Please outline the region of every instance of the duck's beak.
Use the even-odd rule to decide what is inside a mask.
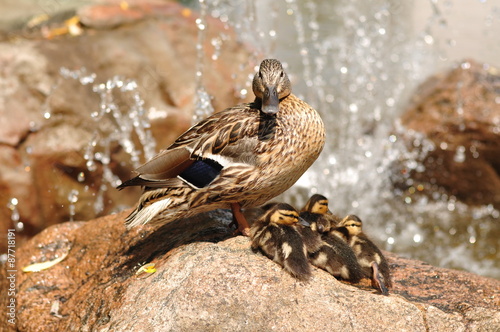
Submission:
[[[308,222],[304,219],[300,217],[299,218],[299,222],[298,220],[299,224],[300,224],[304,226],[309,227],[311,226],[309,222]]]
[[[276,114],[279,110],[279,99],[277,91],[276,86],[266,86],[264,92],[262,102],[262,111],[267,114],[271,115]]]

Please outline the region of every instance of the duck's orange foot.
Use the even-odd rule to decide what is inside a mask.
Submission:
[[[245,236],[250,236],[250,228],[248,223],[241,211],[241,207],[239,203],[231,203],[231,209],[233,213],[233,221],[230,225],[230,226],[235,225],[237,225],[237,230],[236,228],[235,234],[241,234]]]

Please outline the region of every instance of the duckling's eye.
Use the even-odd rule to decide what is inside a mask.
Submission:
[[[284,73],[285,72],[281,71],[280,76],[280,78],[283,78],[284,77]]]
[[[262,79],[263,77],[262,73],[259,71],[258,74],[259,78]]]

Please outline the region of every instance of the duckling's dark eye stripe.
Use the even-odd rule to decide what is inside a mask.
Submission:
[[[281,212],[282,215],[286,217],[294,218],[298,218],[298,215],[295,213],[287,213]]]

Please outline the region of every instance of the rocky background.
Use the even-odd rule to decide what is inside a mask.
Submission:
[[[82,77],[95,73],[95,84],[102,83],[113,77],[135,80],[146,110],[156,110],[155,114],[149,114],[151,130],[159,148],[168,146],[176,137],[191,125],[196,91],[196,45],[198,38],[198,29],[195,22],[199,15],[174,2],[152,1],[125,8],[113,4],[83,7],[77,11],[70,11],[32,28],[6,32],[0,36],[0,57],[2,90],[0,104],[0,207],[0,232],[5,235],[7,228],[12,228],[12,209],[2,208],[13,205],[9,201],[16,197],[19,220],[25,227],[18,237],[30,237],[48,226],[71,219],[68,194],[77,189],[79,194],[74,206],[74,220],[86,220],[115,211],[121,207],[134,205],[140,191],[129,190],[118,193],[111,184],[103,183],[103,163],[96,162],[96,169],[90,172],[83,155],[94,135],[98,134],[96,153],[105,149],[100,144],[117,128],[111,115],[99,121],[93,120],[91,114],[100,110],[100,97],[92,88],[93,84],[84,85],[77,79],[66,79],[60,73],[61,67],[82,72]],[[245,87],[256,63],[251,63],[250,51],[237,42],[231,31],[218,20],[211,19],[207,27],[202,61],[211,61],[212,65],[203,69],[204,84],[215,110],[246,101],[240,97],[239,89]],[[112,141],[110,145],[110,160],[106,166],[122,179],[130,178],[133,165],[122,147]],[[96,212],[92,207],[103,184],[109,187],[104,193],[104,209]],[[229,37],[220,51],[216,51],[211,41],[222,32]],[[115,95],[116,104],[126,111],[130,109],[131,97]],[[216,53],[220,61],[212,61],[211,56]],[[0,250],[5,252],[5,242],[1,243]],[[49,112],[50,118],[44,118],[45,112]]]
[[[430,193],[442,190],[449,195],[453,195],[463,202],[473,205],[486,205],[491,204],[500,209],[500,70],[487,64],[481,64],[469,59],[464,61],[449,71],[429,78],[421,85],[413,97],[407,110],[401,118],[401,123],[408,132],[404,138],[409,149],[422,156],[419,161],[425,171],[414,169],[403,170],[406,176],[417,182],[426,183]],[[416,134],[427,139],[427,144],[415,139]],[[396,181],[396,185],[401,185],[405,181]]]
[[[149,115],[157,147],[164,147],[190,125],[196,92],[196,51],[198,14],[174,2],[156,1],[137,1],[125,6],[120,2],[82,7],[45,20],[25,22],[17,28],[0,32],[0,126],[0,207],[0,227],[0,232],[6,235],[16,210],[25,229],[17,234],[17,327],[0,321],[0,328],[24,331],[47,330],[242,330],[364,330],[460,330],[496,331],[500,325],[499,281],[467,273],[437,268],[388,253],[396,284],[389,297],[379,296],[365,283],[354,285],[340,282],[322,270],[315,270],[313,278],[309,283],[298,282],[271,261],[250,250],[247,238],[230,236],[224,211],[203,215],[169,225],[154,232],[148,227],[126,231],[123,225],[124,213],[93,219],[135,204],[139,192],[105,190],[103,211],[88,208],[99,192],[106,166],[123,179],[129,178],[132,167],[129,156],[118,143],[109,144],[111,160],[105,165],[98,161],[95,171],[88,171],[84,154],[95,132],[106,138],[115,128],[112,119],[93,120],[91,113],[99,109],[100,96],[80,80],[61,77],[60,68],[95,74],[94,82],[101,83],[117,75],[137,82],[145,109],[158,111]],[[400,122],[408,129],[407,146],[421,154],[425,172],[395,164],[394,186],[407,188],[409,178],[427,185],[426,193],[441,190],[470,204],[500,206],[500,145],[499,72],[494,68],[468,60],[449,72],[431,78],[421,86]],[[219,21],[210,20],[204,45],[206,61],[216,53],[219,60],[203,69],[204,84],[216,110],[244,101],[239,91],[247,85],[256,64],[248,47],[229,37],[219,52],[212,42],[222,32],[229,35],[234,33]],[[22,273],[21,268],[30,264],[49,261],[67,254],[65,260],[42,272]],[[6,269],[0,269],[1,305],[5,308],[9,300]],[[90,221],[65,223],[70,217],[68,193],[75,188],[78,192],[73,219]],[[149,262],[157,263],[157,273],[136,276],[138,266]],[[125,95],[115,95],[117,104],[128,110],[132,104]],[[415,134],[426,137],[434,148],[415,143]],[[459,118],[455,113],[457,104],[464,110]],[[18,206],[12,207],[11,198],[17,198]],[[1,242],[1,252],[5,252],[6,242]]]

